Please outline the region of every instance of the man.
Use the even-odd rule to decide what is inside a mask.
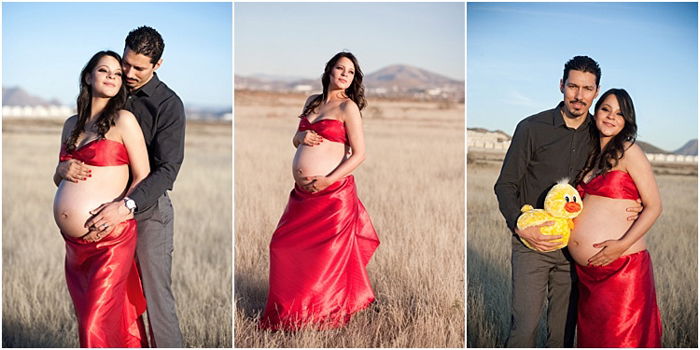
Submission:
[[[585,56],[576,56],[565,64],[563,77],[560,82],[560,89],[564,99],[554,108],[526,118],[517,125],[499,176],[494,188],[499,202],[499,207],[509,228],[514,234],[512,238],[512,312],[510,333],[506,345],[510,347],[535,347],[538,324],[547,298],[548,347],[573,347],[576,313],[573,283],[574,271],[567,249],[561,249],[549,252],[537,252],[526,247],[521,241],[526,241],[532,246],[545,251],[550,250],[557,245],[551,241],[562,236],[547,236],[540,233],[538,228],[549,223],[520,230],[515,226],[523,204],[531,204],[538,208],[542,208],[547,191],[559,180],[567,177],[572,181],[584,166],[591,146],[590,128],[596,128],[588,111],[598,93],[601,73],[599,66],[593,59]]]
[[[146,298],[152,346],[156,347],[184,347],[175,306],[175,302],[171,289],[171,274],[173,243],[173,211],[171,202],[166,192],[172,188],[184,157],[185,114],[183,105],[179,97],[160,80],[155,72],[162,64],[161,56],[164,48],[163,39],[155,29],[143,26],[130,32],[126,38],[122,66],[124,81],[130,93],[126,108],[136,116],[142,129],[148,150],[151,172],[134,190],[129,196],[121,200],[103,204],[90,213],[94,215],[85,225],[91,229],[88,239],[99,240],[109,234],[115,225],[133,216],[138,222],[137,254],[143,287]],[[65,180],[78,181],[86,170],[80,162],[67,161],[60,164],[58,172]]]

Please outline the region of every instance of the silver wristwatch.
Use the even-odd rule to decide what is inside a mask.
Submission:
[[[125,205],[129,211],[133,214],[136,208],[136,204],[134,200],[128,197],[124,197],[123,202],[124,200]]]

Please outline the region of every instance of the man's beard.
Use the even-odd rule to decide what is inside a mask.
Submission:
[[[573,117],[579,117],[583,115],[586,115],[588,111],[587,105],[581,101],[579,100],[574,100],[569,103],[569,107],[572,107],[570,108],[566,108],[566,109],[568,113],[564,113],[567,114]],[[577,110],[573,109],[573,104],[576,103],[580,103],[584,106]]]

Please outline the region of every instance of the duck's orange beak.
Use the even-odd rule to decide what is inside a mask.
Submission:
[[[565,205],[565,210],[570,213],[574,213],[580,210],[581,208],[580,204],[579,204],[575,202],[570,202]]]

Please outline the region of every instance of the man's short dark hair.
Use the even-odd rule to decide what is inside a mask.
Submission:
[[[138,54],[142,54],[151,58],[151,63],[155,65],[161,58],[164,48],[164,42],[160,34],[153,28],[146,26],[142,26],[129,32],[125,40],[125,48],[128,48]]]
[[[591,73],[596,76],[596,87],[599,86],[601,75],[601,69],[596,61],[587,56],[576,56],[565,64],[564,68],[563,81],[564,83],[568,79],[569,71],[572,70]]]

